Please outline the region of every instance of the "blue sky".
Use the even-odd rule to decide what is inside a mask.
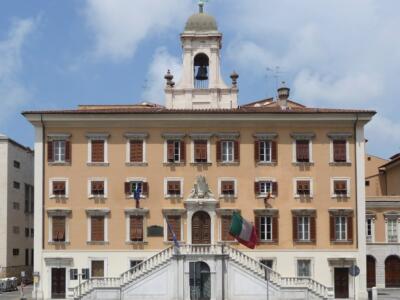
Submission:
[[[188,17],[197,10],[196,0],[73,0],[65,1],[43,0],[37,1],[15,0],[2,0],[0,4],[0,99],[2,106],[0,113],[0,132],[5,134],[24,144],[31,146],[33,142],[33,128],[19,113],[23,110],[72,108],[79,104],[113,104],[136,103],[142,100],[163,103],[163,76],[169,67],[178,78],[180,73],[181,53],[179,35]],[[240,104],[274,95],[276,82],[272,72],[266,70],[280,68],[280,80],[285,80],[292,91],[292,99],[310,106],[377,109],[378,114],[366,128],[367,148],[370,153],[386,157],[400,151],[400,122],[397,99],[399,93],[400,63],[400,2],[396,0],[298,0],[211,0],[205,10],[217,18],[220,31],[224,34],[222,56],[224,77],[227,82],[233,69],[239,74]]]

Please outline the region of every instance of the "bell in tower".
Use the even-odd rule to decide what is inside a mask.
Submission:
[[[209,74],[208,70],[209,66],[209,60],[208,56],[203,53],[199,53],[201,54],[196,55],[194,61],[194,87],[197,89],[204,89],[208,88],[209,84],[209,78],[208,74]]]

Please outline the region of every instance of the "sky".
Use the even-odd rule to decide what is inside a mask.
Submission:
[[[0,132],[27,146],[33,145],[33,127],[19,114],[24,110],[75,108],[79,104],[129,104],[147,101],[164,104],[164,75],[169,68],[178,81],[181,68],[181,49],[179,37],[189,16],[198,10],[196,0],[73,0],[66,1],[44,0],[31,1],[20,0],[0,0]],[[222,72],[226,82],[230,82],[229,75],[234,69],[239,75],[239,104],[275,96],[277,83],[283,81],[291,88],[291,99],[311,107],[373,109],[378,113],[366,127],[367,152],[386,158],[400,151],[400,122],[397,97],[400,90],[400,0],[245,0],[210,0],[204,10],[217,18],[219,29],[223,34]]]

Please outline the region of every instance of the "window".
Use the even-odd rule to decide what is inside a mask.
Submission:
[[[64,181],[52,181],[52,195],[58,197],[65,197],[66,195],[66,182]]]
[[[184,162],[185,160],[185,144],[183,141],[179,140],[167,140],[167,162],[170,163],[177,163]]]
[[[208,160],[208,150],[207,152],[208,145],[208,141],[206,140],[194,140],[194,162],[197,163],[206,163]]]
[[[105,195],[105,183],[106,182],[102,181],[95,180],[90,182],[90,196],[95,197],[104,197]]]
[[[273,269],[273,265],[274,261],[273,259],[261,259],[260,262],[261,263],[267,267],[271,269]]]
[[[144,147],[144,141],[142,140],[131,140],[129,141],[130,149],[130,162],[135,163],[140,163],[144,161],[144,157],[143,153]]]
[[[13,226],[13,233],[15,234],[19,234],[20,232],[20,228],[17,226]]]
[[[259,157],[260,162],[271,162],[272,158],[272,152],[271,141],[260,141],[259,144]]]
[[[31,230],[31,236],[33,239],[34,235],[34,228],[31,228],[30,232]]]
[[[104,277],[104,260],[92,260],[91,263],[91,277],[98,278]]]
[[[15,181],[13,183],[13,187],[16,189],[20,189],[20,183]]]
[[[29,237],[30,236],[30,232],[29,228],[25,228],[25,237]]]
[[[17,202],[13,202],[13,209],[18,210],[20,209],[20,204]]]
[[[221,241],[233,241],[235,240],[233,236],[229,233],[232,219],[232,216],[230,215],[222,215],[221,218]]]
[[[235,196],[235,181],[233,180],[222,180],[220,184],[221,188],[220,186],[221,192],[221,196]]]
[[[70,269],[70,280],[78,280],[78,269]]]
[[[223,141],[221,142],[222,148],[222,162],[233,162],[234,160],[234,142],[232,141]]]
[[[367,217],[366,220],[366,238],[367,242],[373,242],[373,226],[374,226],[373,222],[373,218],[369,217]]]
[[[333,140],[333,161],[336,162],[346,162],[347,160],[347,141],[345,140]]]
[[[63,140],[57,140],[53,141],[54,160],[54,162],[65,162],[66,144],[67,143]]]
[[[143,262],[143,260],[130,260],[130,267],[131,269],[135,267]]]
[[[398,228],[397,219],[393,218],[389,218],[388,220],[387,218],[387,239],[389,243],[397,243],[398,241]]]
[[[333,179],[332,182],[332,189],[333,187],[332,196],[335,197],[348,197],[349,195],[349,179]]]
[[[310,162],[310,141],[308,140],[296,140],[296,162]]]
[[[130,219],[130,241],[138,242],[142,242],[144,240],[143,237],[143,216],[141,216],[131,215],[129,221]]]
[[[91,162],[96,163],[100,163],[105,162],[105,140],[101,139],[92,139],[91,142]]]
[[[20,162],[15,160],[14,159],[13,164],[14,168],[19,169],[20,169]]]
[[[307,216],[299,216],[298,218],[297,216],[298,226],[298,240],[301,241],[306,241],[310,240],[310,218]]]
[[[25,266],[29,266],[29,249],[25,249]]]
[[[50,137],[52,138],[48,141],[47,148],[47,154],[48,162],[55,163],[63,163],[70,162],[71,160],[71,144],[69,140],[65,137]],[[67,136],[69,135],[62,134],[62,136]]]
[[[368,187],[370,186],[370,181],[368,180],[365,181],[365,186]]]
[[[87,280],[91,277],[89,275],[90,273],[88,268],[83,268],[82,271],[82,280]]]
[[[146,197],[148,194],[148,183],[141,180],[134,180],[126,182],[125,183],[125,192],[126,196],[130,197],[134,197],[135,191],[140,190],[140,197]]]
[[[176,197],[180,197],[181,195],[181,181],[179,180],[168,180],[166,184],[167,184],[167,196]]]
[[[24,196],[25,200],[24,205],[25,203],[24,212],[27,213],[33,213],[34,211],[34,188],[33,186],[28,184],[24,184]]]
[[[300,277],[311,277],[311,260],[307,259],[300,259],[298,260],[297,261],[297,276]]]
[[[310,196],[311,194],[311,187],[310,180],[298,180],[296,183],[296,194],[299,196]]]
[[[260,231],[259,229],[260,235],[260,239],[263,241],[272,241],[273,239],[273,217],[271,216],[261,216],[260,218],[259,216],[260,227]]]
[[[336,240],[340,240],[339,241],[343,240],[347,240],[347,218],[344,216],[336,216],[335,219],[335,224],[336,222],[335,228],[335,232]]]
[[[13,254],[13,256],[18,256],[19,254],[19,249],[17,248],[13,248],[12,252]]]
[[[53,216],[52,219],[52,241],[55,242],[65,242],[66,240],[66,220],[65,216]]]
[[[262,196],[264,197],[270,195],[277,196],[278,192],[278,186],[277,182],[269,180],[259,180],[255,182],[255,194],[258,196]]]
[[[167,229],[167,240],[169,241],[173,241],[173,233],[170,231],[172,230],[175,234],[177,240],[180,241],[181,239],[181,216],[177,215],[170,215],[166,217],[166,219],[168,228]],[[169,227],[168,225],[169,223]]]
[[[90,222],[91,220],[91,241],[94,242],[101,242],[105,241],[105,228],[104,230],[105,224],[105,217],[103,216],[91,216]]]

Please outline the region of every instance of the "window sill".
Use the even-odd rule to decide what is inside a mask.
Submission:
[[[330,162],[329,165],[332,166],[350,166],[353,164],[350,162]]]
[[[70,245],[70,242],[68,241],[59,241],[61,242],[57,241],[49,241],[48,244],[51,245]]]
[[[87,198],[91,199],[100,200],[106,200],[107,198],[107,196],[99,196],[91,195]]]
[[[126,241],[125,244],[128,245],[146,245],[149,243],[146,241]]]
[[[333,199],[337,199],[337,200],[341,199],[345,200],[350,198],[350,195],[332,195],[331,198]]]
[[[292,162],[292,165],[295,166],[303,167],[308,166],[314,166],[314,162]]]
[[[146,162],[127,162],[126,161],[125,166],[129,167],[136,166],[148,166],[148,163]]]
[[[257,243],[262,244],[278,244],[278,241],[274,240],[269,241],[265,240],[261,240]]]
[[[133,195],[130,195],[126,197],[126,199],[131,200],[136,200]],[[147,197],[147,195],[140,195],[140,199],[146,199]]]
[[[256,198],[260,199],[264,199],[268,197],[268,194],[259,194],[255,196],[257,197]],[[269,199],[274,199],[278,196],[275,195],[270,195]]]
[[[166,245],[174,245],[174,241],[164,241],[162,242]],[[178,243],[181,244],[185,244],[185,241],[183,240],[178,240]]]
[[[229,240],[225,241],[223,240],[219,240],[217,243],[221,245],[226,244],[232,245],[236,245],[240,243],[239,242],[235,240]]]
[[[100,167],[107,167],[111,164],[107,162],[87,162],[87,166]]]
[[[190,165],[193,166],[210,166],[213,164],[210,162],[191,162]]]
[[[52,195],[48,197],[51,199],[64,200],[68,199],[68,196],[66,195]]]
[[[86,241],[87,245],[107,245],[110,243],[107,241],[87,241],[87,243]]]
[[[294,240],[293,243],[298,244],[304,244],[306,245],[310,244],[314,244],[317,242],[314,240]]]
[[[219,195],[219,199],[226,199],[230,200],[237,199],[237,195]]]
[[[335,240],[330,242],[332,243],[330,244],[353,244],[353,241],[351,240],[342,240],[344,241],[339,240]]]
[[[218,166],[239,166],[240,164],[240,162],[236,161],[234,162],[218,162]]]
[[[48,165],[51,166],[71,166],[71,162],[48,162]]]
[[[277,162],[262,162],[260,161],[255,163],[257,164],[255,165],[260,166],[276,166],[277,164]]]
[[[313,199],[313,195],[295,195],[294,197],[295,199],[306,200],[311,200]]]
[[[164,162],[163,165],[166,166],[184,166],[185,164],[185,162]]]
[[[166,199],[183,199],[183,196],[181,195],[167,195],[163,197]]]

